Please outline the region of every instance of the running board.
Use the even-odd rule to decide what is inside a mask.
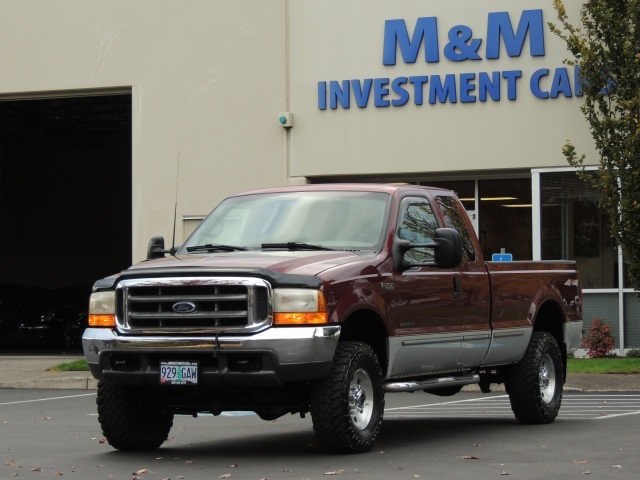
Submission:
[[[383,386],[384,392],[411,392],[421,390],[430,390],[444,387],[455,386],[462,386],[472,384],[476,384],[480,382],[480,377],[477,373],[472,375],[457,377],[450,376],[420,381],[396,382],[385,383]]]

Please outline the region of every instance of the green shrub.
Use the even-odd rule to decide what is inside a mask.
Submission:
[[[625,355],[625,357],[632,358],[640,358],[640,349],[630,349]]]
[[[587,356],[591,358],[603,358],[608,356],[610,352],[614,350],[615,346],[614,338],[611,330],[611,326],[602,320],[604,319],[596,318],[591,325],[589,332],[583,339],[582,343],[582,347],[587,349]]]

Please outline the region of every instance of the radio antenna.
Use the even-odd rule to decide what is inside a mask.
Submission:
[[[173,230],[172,245],[169,253],[175,257],[175,251],[176,253],[175,244],[176,233],[177,213],[178,194],[179,180],[180,158],[180,153],[179,151],[177,164],[176,187],[175,192],[174,215],[174,221]]]

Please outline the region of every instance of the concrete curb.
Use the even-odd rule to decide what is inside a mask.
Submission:
[[[52,378],[25,380],[13,382],[0,382],[0,389],[60,389],[93,390],[97,389],[97,380],[91,377],[78,376],[76,377]]]

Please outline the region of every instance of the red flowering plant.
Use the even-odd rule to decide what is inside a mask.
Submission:
[[[588,334],[583,339],[581,346],[587,349],[587,356],[591,358],[600,358],[607,357],[611,351],[613,351],[615,347],[614,337],[612,331],[611,326],[603,321],[604,320],[596,317],[592,323]]]

